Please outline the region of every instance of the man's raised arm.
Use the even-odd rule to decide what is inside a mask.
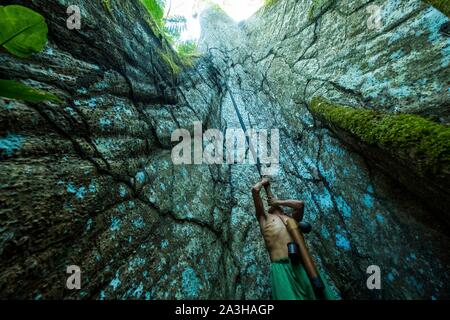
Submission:
[[[260,195],[260,190],[261,192],[262,188],[269,185],[269,180],[265,178],[259,182],[252,187],[252,193],[254,204],[255,204],[256,214],[258,221],[260,222],[266,218],[266,214],[264,209],[264,205]]]
[[[300,221],[303,219],[304,211],[304,202],[299,200],[279,200],[275,199],[271,198],[273,199],[269,199],[269,204],[272,205],[282,206],[289,207],[294,209],[293,217],[296,221]]]

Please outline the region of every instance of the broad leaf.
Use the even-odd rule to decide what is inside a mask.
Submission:
[[[8,98],[9,99],[22,100],[27,102],[38,103],[45,101],[60,102],[62,101],[56,96],[50,93],[45,92],[41,90],[35,89],[16,81],[10,80],[4,80],[0,79],[0,97]]]
[[[45,47],[47,40],[48,27],[43,16],[36,12],[28,8],[18,5],[11,5],[7,6],[0,6],[0,45],[6,48],[10,53],[23,58],[30,56],[31,54],[41,52]]]

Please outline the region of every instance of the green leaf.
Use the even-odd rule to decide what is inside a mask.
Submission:
[[[16,81],[10,80],[4,80],[0,79],[0,97],[4,97],[9,99],[22,100],[28,102],[35,103],[39,103],[45,101],[50,101],[59,103],[62,102],[58,97],[50,93],[41,90],[35,89]]]
[[[48,28],[44,17],[38,13],[28,8],[18,5],[11,5],[7,6],[0,6],[0,45],[6,48],[10,53],[22,58],[26,58],[32,54],[40,52],[44,49],[47,39]]]
[[[187,29],[187,21],[185,17],[183,16],[171,16],[173,17],[166,18],[162,21],[164,21],[164,30],[168,36],[172,38],[174,41],[178,41],[181,37],[181,33]]]
[[[141,0],[142,4],[143,3],[147,10],[154,20],[159,27],[162,27],[164,23],[163,19],[164,15],[164,11],[162,3],[161,3],[156,0]]]

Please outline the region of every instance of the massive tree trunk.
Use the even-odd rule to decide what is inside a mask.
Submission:
[[[82,14],[82,30],[69,30],[66,26],[68,0],[30,1],[5,1],[30,7],[45,16],[49,29],[49,41],[45,51],[28,59],[19,59],[0,51],[0,78],[14,79],[59,95],[65,102],[34,104],[0,98],[0,298],[150,299],[270,299],[269,259],[255,218],[250,188],[260,178],[255,165],[173,165],[171,134],[177,127],[192,131],[195,120],[203,123],[203,129],[242,128],[235,109],[241,114],[247,129],[280,129],[280,172],[272,187],[278,197],[303,199],[306,203],[305,219],[314,225],[307,241],[325,279],[344,299],[412,299],[449,298],[449,226],[437,213],[392,175],[387,175],[389,163],[374,163],[363,149],[337,135],[311,113],[310,100],[317,95],[343,105],[392,113],[414,113],[448,126],[449,38],[441,30],[449,18],[422,1],[323,1],[313,6],[309,0],[281,0],[261,10],[249,20],[238,25],[217,8],[202,13],[201,57],[193,67],[184,67],[174,51],[154,27],[139,0],[110,0],[108,7],[101,1],[78,1]],[[71,291],[66,288],[66,267],[72,265],[81,266],[83,290]],[[368,266],[378,265],[382,272],[382,291],[368,291],[366,284]],[[368,28],[369,6],[381,6],[381,28]]]

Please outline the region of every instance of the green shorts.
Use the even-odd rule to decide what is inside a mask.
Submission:
[[[308,276],[302,264],[300,263],[296,265],[291,264],[289,258],[284,258],[272,262],[271,266],[272,300],[315,300],[317,299],[312,287]],[[326,286],[324,294],[326,300],[336,300],[337,298],[335,294]]]

